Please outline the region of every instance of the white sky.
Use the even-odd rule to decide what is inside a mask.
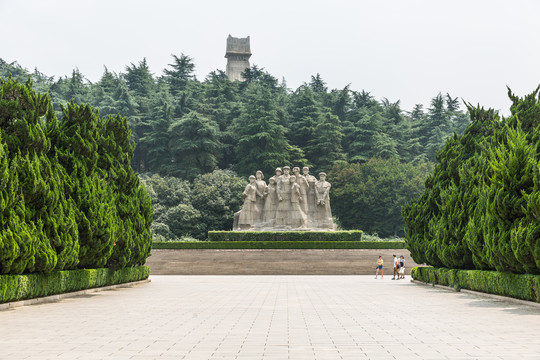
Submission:
[[[509,101],[506,94],[507,84],[517,95],[525,95],[533,91],[540,83],[540,0],[452,0],[357,0],[343,1],[296,0],[250,1],[100,0],[0,0],[0,14],[2,33],[0,37],[0,57],[9,62],[15,61],[31,70],[35,67],[49,76],[69,75],[76,66],[91,81],[99,80],[105,64],[111,71],[123,72],[126,65],[140,62],[145,56],[153,72],[159,75],[171,60],[170,54],[184,53],[195,59],[197,77],[201,80],[212,70],[226,68],[225,45],[228,34],[238,37],[251,36],[252,63],[264,68],[279,79],[284,77],[289,88],[296,88],[318,72],[331,88],[342,88],[350,83],[353,90],[367,90],[379,99],[386,97],[393,102],[400,99],[404,110],[411,110],[415,103],[429,104],[430,98],[441,92],[508,113]]]

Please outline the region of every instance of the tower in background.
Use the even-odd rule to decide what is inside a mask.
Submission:
[[[225,58],[227,59],[226,73],[230,81],[243,81],[241,73],[246,69],[250,67],[249,59],[252,54],[250,48],[250,37],[244,38],[236,38],[229,35],[227,39],[227,42]]]

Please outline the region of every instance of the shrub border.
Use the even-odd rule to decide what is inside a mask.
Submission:
[[[93,288],[133,282],[143,280],[148,278],[150,273],[150,268],[146,266],[135,267],[112,270],[107,268],[91,269],[84,269],[60,271],[55,271],[48,273],[36,273],[20,275],[0,275],[0,304],[4,303],[30,299],[78,291]]]
[[[495,271],[475,270],[462,270],[442,268],[426,267],[416,267],[411,270],[412,279],[435,285],[441,285],[450,287],[456,290],[465,289],[490,294],[515,298],[540,303],[540,275],[504,273]]]
[[[362,241],[363,230],[353,230],[351,231],[208,231],[208,241]]]
[[[153,242],[152,249],[400,249],[405,248],[405,241],[205,241],[203,242]]]

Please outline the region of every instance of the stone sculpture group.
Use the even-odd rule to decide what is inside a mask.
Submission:
[[[248,184],[243,193],[244,201],[242,209],[234,215],[233,231],[247,231],[311,230],[328,231],[335,230],[331,211],[329,193],[331,185],[326,179],[326,173],[320,172],[318,181],[314,176],[310,175],[308,166],[303,168],[303,175],[298,167],[294,167],[292,176],[288,165],[282,168],[277,168],[274,175],[269,180],[269,184],[265,182],[263,172],[258,170],[255,176],[251,175]]]

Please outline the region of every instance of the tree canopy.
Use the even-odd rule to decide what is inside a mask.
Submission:
[[[329,171],[335,163],[343,161],[351,163],[363,163],[374,157],[386,159],[394,158],[402,162],[434,162],[437,151],[454,132],[461,133],[469,122],[469,115],[461,110],[457,98],[439,93],[432,100],[427,111],[419,104],[410,112],[402,109],[399,101],[377,100],[366,90],[356,91],[347,86],[342,89],[328,89],[322,75],[316,74],[306,83],[292,91],[263,69],[255,65],[245,71],[245,82],[231,82],[220,69],[211,73],[201,82],[193,74],[195,63],[191,56],[173,54],[171,62],[160,76],[151,72],[145,59],[125,67],[125,72],[117,74],[106,69],[97,83],[90,83],[77,69],[71,75],[58,78],[48,77],[36,71],[31,74],[16,63],[10,64],[0,59],[0,77],[6,78],[10,74],[25,81],[29,76],[34,82],[34,87],[49,92],[55,103],[64,104],[72,100],[76,103],[89,103],[100,109],[101,115],[118,114],[128,117],[132,143],[135,149],[132,165],[136,171],[191,178],[218,169],[234,169],[244,176],[260,167],[264,172],[273,172],[276,165],[309,165],[316,171]],[[189,171],[178,170],[178,163],[187,164]],[[59,119],[63,116],[59,105],[55,110]],[[205,133],[209,141],[198,141]],[[184,151],[187,147],[196,151]]]
[[[343,175],[341,171],[350,168],[360,172],[359,178],[372,179],[379,170],[376,163],[389,171],[380,173],[398,182],[393,188],[406,190],[403,184],[411,184],[409,179],[389,170],[393,166],[412,176],[436,160],[437,152],[455,133],[460,134],[469,123],[469,114],[461,110],[458,100],[448,94],[436,93],[426,110],[419,103],[410,112],[402,108],[399,100],[376,99],[366,90],[355,90],[348,86],[341,89],[330,89],[319,72],[293,91],[262,68],[255,65],[245,70],[243,82],[231,82],[222,70],[211,71],[202,81],[194,77],[195,61],[186,54],[172,55],[170,63],[161,74],[152,73],[146,59],[127,65],[122,73],[114,73],[105,68],[100,80],[92,84],[75,68],[70,76],[48,77],[37,70],[30,72],[15,63],[0,60],[0,78],[32,79],[34,88],[48,93],[53,100],[52,111],[60,121],[68,115],[61,109],[69,104],[91,104],[100,109],[101,116],[126,116],[129,122],[130,140],[133,150],[131,165],[135,172],[188,182],[188,187],[194,189],[198,178],[222,170],[232,171],[244,178],[258,170],[272,174],[277,166],[310,166],[312,174],[336,170],[336,182]],[[160,220],[162,215],[161,203],[154,203],[156,224],[166,224],[170,229],[160,225],[161,232],[178,238],[183,234],[201,238],[210,225],[198,226],[206,211],[202,202],[190,201],[177,208],[171,218],[180,219],[175,223]],[[392,200],[394,191],[378,193],[381,197],[379,210],[391,215],[386,222],[372,223],[348,210],[336,208],[343,226],[360,227],[382,234],[402,234],[403,224],[395,218],[395,211],[409,195]],[[89,153],[100,147],[96,144],[82,142],[83,146]],[[85,162],[97,161],[91,155]],[[216,218],[216,224],[225,224]],[[363,196],[361,191],[354,196]]]

